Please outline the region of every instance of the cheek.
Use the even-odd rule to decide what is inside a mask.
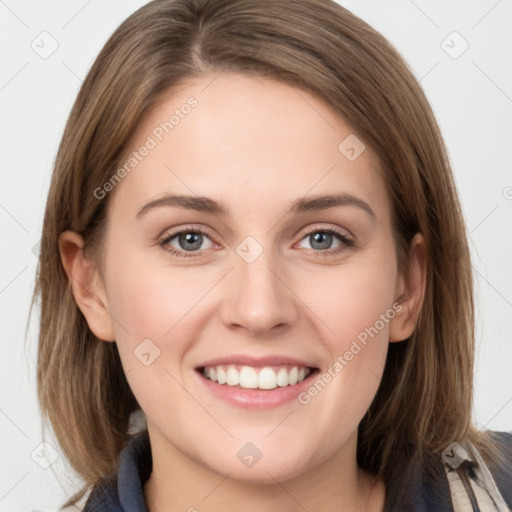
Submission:
[[[110,267],[108,284],[110,312],[113,318],[117,346],[127,380],[142,409],[151,417],[159,411],[168,411],[171,405],[177,411],[186,408],[186,398],[173,378],[183,382],[182,364],[188,349],[200,336],[202,326],[198,312],[201,308],[200,300],[211,287],[215,276],[201,276],[192,269],[173,269],[163,266],[155,268],[134,255],[123,258],[113,253],[111,261],[117,262]]]
[[[302,282],[300,293],[307,298],[305,302],[326,327],[327,338],[331,353],[339,353],[348,349],[347,343],[356,338],[364,339],[364,330],[376,325],[380,338],[387,338],[389,327],[389,317],[393,317],[396,312],[392,309],[396,279],[396,270],[394,260],[390,258],[381,258],[375,251],[360,259],[355,258],[345,265],[334,267],[327,273],[324,269],[317,280],[313,275],[307,282],[315,282],[316,286],[307,285]],[[382,322],[383,314],[388,321]]]
[[[141,338],[154,338],[162,341],[173,337],[184,326],[188,314],[200,306],[199,302],[215,282],[216,276],[195,267],[183,268],[148,264],[147,259],[135,254],[123,258],[119,255],[112,254],[112,264],[109,273],[109,303],[113,317],[122,325],[115,328],[121,339],[126,339],[127,335],[135,342]]]
[[[113,317],[117,345],[125,374],[138,403],[149,417],[171,409],[178,411],[187,409],[187,397],[177,383],[189,380],[190,363],[186,360],[191,348],[199,340],[212,313],[205,313],[209,298],[208,294],[219,280],[219,272],[210,268],[170,266],[162,263],[150,265],[145,256],[134,251],[118,251],[116,255],[113,251],[109,261],[114,262],[110,267],[108,275],[109,305]]]
[[[384,367],[388,348],[390,323],[396,315],[397,304],[393,302],[396,277],[396,268],[393,258],[384,258],[370,254],[368,258],[359,260],[353,264],[334,269],[323,281],[323,286],[309,289],[307,303],[325,327],[321,330],[325,333],[323,342],[330,356],[330,363],[324,370],[303,398],[303,403],[315,402],[315,417],[320,418],[324,415],[326,428],[330,429],[329,423],[334,415],[345,425],[349,417],[357,423],[367,410],[376,393]],[[344,404],[342,408],[335,407],[334,404]],[[324,404],[333,404],[330,410]]]

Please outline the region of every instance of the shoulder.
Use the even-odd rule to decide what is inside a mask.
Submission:
[[[113,476],[109,478],[107,478],[96,484],[92,490],[83,510],[85,512],[125,512],[119,501],[117,490],[117,478]]]
[[[489,470],[491,473],[499,490],[508,506],[512,508],[512,432],[494,431],[488,431],[489,438],[495,443],[502,455],[502,461],[492,462],[488,464]]]
[[[505,458],[512,456],[512,431],[487,431],[487,433],[493,442],[505,451],[504,452]],[[507,461],[511,462],[510,459]]]
[[[84,508],[84,512],[124,512],[128,510],[135,512],[147,512],[144,496],[144,485],[151,473],[152,467],[151,451],[148,434],[144,431],[131,439],[121,453],[119,459],[117,473],[107,477],[95,485]]]
[[[392,471],[388,481],[385,511],[404,511],[429,512],[433,510],[437,512],[453,512],[450,484],[447,476],[446,465],[440,455],[426,451],[419,456],[397,465]],[[508,507],[512,509],[512,432],[487,431],[490,442],[495,444],[502,455],[502,460],[488,462],[487,467],[499,491]]]

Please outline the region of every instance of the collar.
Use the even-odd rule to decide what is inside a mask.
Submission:
[[[401,510],[413,510],[417,512],[453,512],[448,481],[443,461],[437,454],[425,454],[421,462],[411,460],[406,465],[397,465],[389,480],[386,490],[385,512]],[[117,475],[105,480],[95,487],[85,507],[84,512],[148,512],[144,497],[144,485],[149,478],[152,468],[152,460],[150,443],[147,430],[132,438],[121,453]],[[511,494],[510,485],[511,464],[504,472],[502,467],[496,474],[496,481],[505,498],[510,507]],[[503,442],[512,458],[512,433],[495,433]]]

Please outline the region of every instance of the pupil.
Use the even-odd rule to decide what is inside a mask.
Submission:
[[[202,235],[197,233],[189,233],[180,236],[179,240],[182,247],[187,250],[199,249],[201,245],[202,239]],[[182,242],[186,242],[184,248]]]
[[[313,235],[311,235],[311,240],[310,242],[312,247],[318,249],[328,249],[331,243],[332,239],[332,235],[327,233],[316,233]],[[321,247],[315,247],[314,243],[318,243]]]

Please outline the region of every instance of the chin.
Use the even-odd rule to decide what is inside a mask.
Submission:
[[[234,452],[234,457],[225,457],[226,451],[223,452],[224,456],[213,468],[210,460],[206,461],[212,470],[224,476],[229,474],[229,478],[242,482],[256,484],[271,484],[275,485],[276,481],[283,482],[294,478],[307,471],[308,466],[312,465],[312,461],[308,459],[305,453],[301,454],[292,448],[290,444],[282,444],[280,450],[268,447],[260,450],[253,444],[248,442],[244,444]]]

